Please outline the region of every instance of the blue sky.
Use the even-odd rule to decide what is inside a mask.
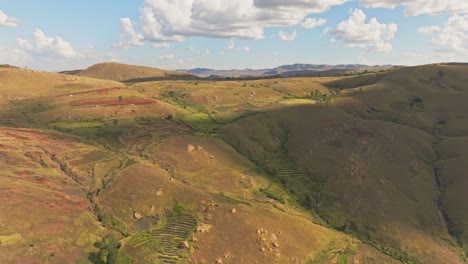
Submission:
[[[203,67],[220,69],[243,68],[269,68],[293,63],[334,64],[362,63],[367,64],[393,64],[412,65],[448,61],[468,61],[468,1],[450,0],[293,0],[155,0],[86,0],[74,1],[52,0],[0,0],[0,63],[53,71],[85,68],[97,62],[112,61],[171,69]]]

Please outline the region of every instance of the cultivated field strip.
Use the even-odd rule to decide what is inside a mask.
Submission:
[[[286,150],[280,150],[273,153],[267,163],[275,177],[281,180],[283,178],[285,183],[294,182],[300,182],[306,189],[313,190],[320,188],[321,183],[313,179],[309,174],[299,171],[295,162],[288,155]]]
[[[133,246],[136,247],[141,246],[149,242],[157,247],[159,251],[158,258],[164,263],[179,263],[184,260],[184,252],[188,249],[182,249],[180,246],[182,242],[188,240],[197,227],[197,221],[191,214],[184,214],[180,215],[176,215],[166,216],[166,225],[161,229],[150,231],[149,234],[135,238],[132,242]]]

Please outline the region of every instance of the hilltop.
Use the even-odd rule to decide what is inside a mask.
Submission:
[[[65,71],[64,73],[87,77],[125,82],[133,82],[168,79],[196,79],[197,77],[187,72],[163,70],[161,69],[150,67],[133,65],[111,62],[106,62],[93,65],[83,70]]]
[[[0,67],[0,162],[2,168],[0,202],[0,263],[102,263],[103,258],[117,259],[117,263],[295,263],[319,264],[424,263],[466,263],[468,250],[467,200],[468,115],[466,79],[468,68],[466,64],[438,64],[370,71],[338,76],[273,78],[250,80],[147,80],[143,82],[123,82],[9,67]]]

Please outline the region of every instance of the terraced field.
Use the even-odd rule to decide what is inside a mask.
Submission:
[[[163,263],[183,263],[187,261],[188,253],[189,248],[185,248],[196,229],[198,221],[191,214],[170,212],[168,211],[162,219],[158,219],[158,221],[164,221],[164,226],[138,235],[130,240],[128,247],[138,248],[151,243],[151,248],[156,248],[157,250],[156,257]]]
[[[319,190],[321,186],[321,184],[319,180],[308,174],[299,170],[298,168],[297,161],[295,161],[291,155],[288,155],[287,149],[283,148],[279,148],[278,150],[269,154],[269,157],[266,162],[267,166],[271,168],[271,172],[273,176],[277,178],[287,186],[295,182],[299,181],[303,187],[303,191],[313,192]]]

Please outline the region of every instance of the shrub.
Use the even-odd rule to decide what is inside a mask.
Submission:
[[[94,263],[99,264],[103,263],[108,264],[112,264],[117,263],[118,256],[119,254],[119,250],[121,246],[121,243],[117,240],[113,234],[108,234],[104,237],[103,237],[101,242],[97,242],[93,245],[100,250],[99,251],[99,252],[90,256],[90,260]]]

